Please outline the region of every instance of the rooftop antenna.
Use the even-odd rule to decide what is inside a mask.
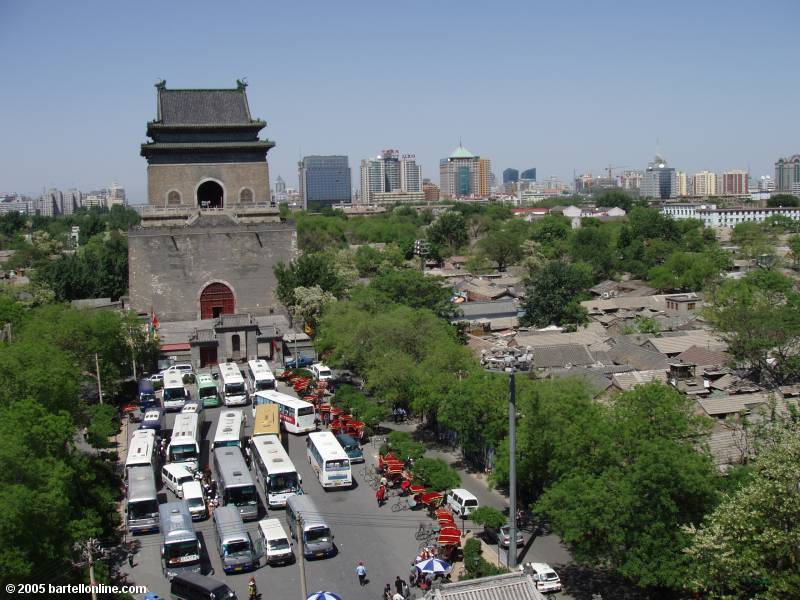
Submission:
[[[661,156],[661,152],[660,141],[658,137],[656,139],[656,154],[657,156]]]

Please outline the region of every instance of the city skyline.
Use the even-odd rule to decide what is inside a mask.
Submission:
[[[352,169],[378,148],[413,148],[424,176],[437,180],[438,161],[461,141],[490,159],[497,176],[506,168],[536,165],[539,180],[552,176],[571,182],[573,172],[601,174],[609,163],[642,170],[657,152],[683,173],[747,170],[754,177],[774,174],[774,161],[799,152],[800,126],[792,116],[799,86],[788,78],[797,45],[790,28],[797,4],[777,1],[719,14],[714,7],[676,1],[667,12],[634,4],[612,9],[586,4],[577,12],[574,4],[536,6],[513,2],[487,13],[484,5],[465,4],[457,16],[437,6],[411,2],[408,11],[386,18],[391,7],[378,7],[369,15],[315,4],[318,20],[306,22],[299,8],[288,6],[250,6],[251,18],[244,20],[227,7],[205,2],[202,10],[188,12],[175,5],[114,6],[91,2],[77,5],[6,3],[0,9],[0,48],[15,59],[4,71],[7,93],[0,122],[4,137],[0,191],[37,196],[48,187],[91,189],[97,180],[119,180],[132,204],[146,201],[146,180],[137,148],[146,138],[142,123],[153,118],[156,80],[163,77],[172,88],[227,87],[237,78],[248,77],[251,112],[268,121],[263,136],[277,143],[269,157],[272,187],[280,174],[289,187],[296,188],[296,163],[303,155],[347,155]],[[463,31],[473,31],[491,42],[469,51],[470,60],[449,70],[444,79],[436,65],[462,46]],[[160,22],[182,22],[169,36],[157,36],[158,44],[144,43],[155,30],[149,7],[158,7]],[[483,86],[464,89],[462,79],[478,72],[486,74]],[[382,52],[374,51],[388,41],[410,39],[414,42]],[[210,44],[197,31],[206,31],[211,22],[221,43]],[[65,44],[64,31],[85,32]],[[364,27],[363,20],[382,22],[382,28]],[[762,19],[763,13],[786,15],[786,19]],[[700,75],[715,72],[713,83]],[[368,75],[371,86],[358,85]]]

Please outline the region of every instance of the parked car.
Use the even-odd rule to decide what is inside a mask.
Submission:
[[[499,543],[500,546],[504,548],[508,548],[510,543],[510,529],[509,525],[502,525],[499,529],[487,526],[484,527],[484,536],[488,543]],[[516,533],[517,541],[517,546],[524,546],[524,538],[521,532],[518,529]]]
[[[193,374],[194,370],[191,364],[187,363],[180,363],[171,366],[160,373],[164,374],[170,372],[178,372],[182,374],[182,375]]]
[[[523,564],[518,569],[530,573],[536,584],[537,590],[544,593],[556,592],[561,591],[562,587],[559,576],[547,563],[534,563],[533,562]]]
[[[314,358],[307,356],[301,356],[297,358],[288,361],[284,364],[288,368],[302,368],[311,366],[314,362]]]
[[[163,372],[159,372],[161,373],[157,373],[150,376],[149,379],[152,382],[163,382],[164,376]]]

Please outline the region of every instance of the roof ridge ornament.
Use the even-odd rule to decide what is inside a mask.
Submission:
[[[166,88],[166,80],[162,78],[159,78],[156,83],[155,86],[158,90],[165,90]]]
[[[248,85],[246,76],[236,81],[238,90],[244,90],[247,86]]]

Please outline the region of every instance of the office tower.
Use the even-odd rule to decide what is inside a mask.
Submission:
[[[407,154],[401,156],[400,165],[400,189],[405,192],[422,192],[422,187],[421,168],[416,162],[415,154]]]
[[[775,164],[775,188],[777,192],[796,193],[800,192],[800,155],[795,155],[785,158],[780,158]]]
[[[692,178],[692,194],[696,196],[712,196],[717,194],[717,179],[715,173],[708,171],[703,171],[695,174]]]
[[[62,203],[62,195],[60,191],[54,188],[50,188],[43,193],[36,204],[35,210],[39,215],[51,217],[60,214],[60,211]]]
[[[440,194],[443,199],[472,198],[481,196],[481,173],[486,174],[483,186],[488,192],[488,176],[491,164],[487,161],[481,168],[481,158],[473,154],[460,144],[447,159],[440,159]]]
[[[111,186],[107,191],[106,202],[108,207],[110,208],[115,205],[126,206],[126,196],[125,189],[114,181]]]
[[[733,170],[725,172],[720,175],[720,193],[724,195],[745,195],[749,193],[748,178],[748,172],[741,170]]]
[[[676,171],[677,185],[677,196],[684,196],[688,195],[687,177],[686,173],[681,171]]]
[[[348,162],[348,157],[341,155],[329,155],[319,156],[305,156],[298,164],[299,168],[298,173],[302,195],[303,208],[315,210],[338,203],[350,203],[352,198],[351,172]]]
[[[273,199],[274,203],[285,203],[288,201],[288,197],[286,184],[282,177],[278,174],[275,185],[275,191]]]
[[[384,165],[380,156],[362,160],[360,166],[360,192],[359,203],[364,204],[371,204],[374,200],[374,195],[385,191],[385,183]]]
[[[536,168],[531,168],[525,170],[521,172],[520,177],[521,180],[532,181],[536,181]]]
[[[507,168],[502,172],[503,180],[503,184],[515,183],[519,181],[519,170],[511,168]]]
[[[770,175],[762,175],[758,181],[758,191],[763,192],[773,192],[775,189],[775,182]]]
[[[491,191],[492,184],[491,183],[491,161],[488,159],[480,158],[478,163],[479,171],[479,182],[478,191],[480,197],[487,197]]]
[[[82,206],[82,193],[78,190],[73,188],[63,192],[62,197],[61,213],[65,215],[72,215],[76,210]]]
[[[675,169],[668,166],[664,158],[656,155],[653,161],[649,163],[643,175],[640,193],[641,197],[656,199],[668,199],[677,195],[678,188],[677,175]]]
[[[625,170],[620,177],[620,187],[627,190],[640,190],[643,176],[643,171],[639,170]]]

